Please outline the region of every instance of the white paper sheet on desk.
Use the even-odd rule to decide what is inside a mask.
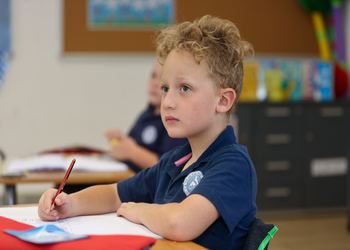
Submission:
[[[162,237],[154,233],[144,226],[133,223],[122,217],[117,217],[115,213],[110,213],[101,215],[85,216],[74,217],[52,222],[42,222],[38,216],[38,207],[0,207],[0,216],[8,218],[27,224],[37,227],[47,224],[52,224],[70,233],[88,235],[138,235],[156,238],[162,238]]]
[[[111,158],[106,156],[102,157],[94,156],[70,155],[68,157],[61,154],[47,154],[43,155],[38,155],[17,159],[10,160],[6,165],[4,172],[4,174],[15,173],[26,171],[54,170],[67,170],[73,158],[77,160],[73,168],[73,171],[93,171],[104,172],[123,171],[127,170],[127,165],[123,163],[117,161]]]

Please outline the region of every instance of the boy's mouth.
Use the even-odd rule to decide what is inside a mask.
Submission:
[[[165,116],[165,120],[167,124],[171,124],[175,123],[179,121],[178,119],[172,116]]]

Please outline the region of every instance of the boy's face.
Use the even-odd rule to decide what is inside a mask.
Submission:
[[[214,83],[212,79],[207,76],[207,65],[204,59],[200,64],[196,63],[193,56],[190,52],[186,51],[177,52],[173,50],[168,55],[164,63],[161,82],[162,94],[161,114],[163,123],[168,132],[169,136],[175,138],[182,138],[186,137],[190,140],[192,138],[201,138],[211,131],[215,124],[217,115],[216,108],[220,98],[214,89]]]
[[[156,108],[159,107],[160,107],[161,103],[162,93],[160,86],[160,81],[163,67],[156,61],[154,64],[148,83],[147,88],[148,94],[148,98],[151,105]]]

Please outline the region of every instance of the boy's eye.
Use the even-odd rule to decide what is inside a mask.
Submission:
[[[186,86],[182,86],[181,89],[182,91],[186,92],[190,90],[190,88]]]
[[[163,93],[165,93],[169,91],[169,88],[165,86],[164,86],[162,87],[161,88]]]

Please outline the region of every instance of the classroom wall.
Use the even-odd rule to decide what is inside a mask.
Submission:
[[[0,148],[10,157],[26,156],[46,149],[80,144],[107,149],[108,145],[103,135],[104,131],[109,128],[117,127],[127,132],[137,116],[147,104],[146,83],[154,58],[153,53],[72,54],[62,55],[62,0],[41,1],[37,0],[16,0],[11,2],[12,53],[9,68],[5,78],[4,84],[0,90]],[[345,12],[350,14],[350,0],[346,0]],[[349,28],[346,28],[346,37],[349,45],[350,37]],[[344,23],[350,23],[350,16],[346,14]],[[350,48],[347,52],[350,59]]]
[[[47,149],[79,144],[108,149],[108,145],[103,135],[106,129],[117,127],[127,132],[138,114],[147,104],[146,85],[154,58],[154,53],[132,54],[64,55],[61,51],[62,31],[61,33],[62,8],[60,0],[41,1],[37,0],[16,0],[11,2],[12,53],[9,68],[6,74],[4,83],[0,91],[0,147],[10,157],[26,156]]]

